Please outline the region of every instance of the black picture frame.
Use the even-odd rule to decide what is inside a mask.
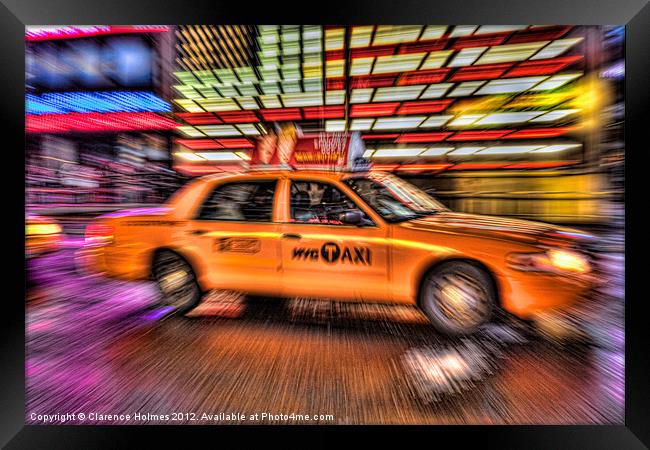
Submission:
[[[650,83],[650,6],[646,0],[492,0],[461,0],[430,2],[409,0],[329,1],[318,4],[268,2],[263,4],[238,2],[170,0],[2,0],[0,7],[0,33],[2,45],[1,95],[3,159],[3,252],[5,261],[2,340],[2,417],[0,421],[0,443],[10,448],[80,448],[127,447],[133,438],[144,434],[157,439],[167,439],[173,434],[203,436],[212,440],[215,427],[81,426],[25,426],[25,349],[24,270],[17,262],[24,258],[24,199],[18,186],[24,186],[24,82],[24,26],[55,24],[161,24],[256,23],[435,24],[519,24],[626,25],[626,109],[625,113],[626,147],[633,150],[626,152],[626,240],[635,244],[630,252],[626,249],[626,291],[633,293],[626,302],[625,426],[486,426],[454,427],[441,426],[366,428],[361,430],[380,437],[397,429],[409,433],[409,443],[441,438],[456,445],[477,439],[478,445],[500,448],[607,448],[647,448],[650,444],[649,374],[647,353],[648,329],[644,307],[644,278],[634,276],[634,268],[648,267],[640,243],[644,241],[644,204],[634,200],[636,193],[642,198],[643,185],[630,186],[643,177],[648,104],[648,87]],[[362,427],[258,427],[254,431],[263,431],[276,435],[287,430],[303,432],[310,441],[318,440],[323,431],[333,431],[347,435],[349,430]],[[221,426],[219,432],[230,431],[243,446],[253,434],[249,427]]]

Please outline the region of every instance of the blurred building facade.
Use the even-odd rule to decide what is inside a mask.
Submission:
[[[170,144],[176,125],[170,115],[171,107],[168,101],[171,71],[170,64],[173,51],[169,28],[165,26],[81,26],[77,27],[27,27],[26,39],[26,205],[80,205],[114,203],[156,203],[163,200],[182,183],[179,177],[170,167]]]

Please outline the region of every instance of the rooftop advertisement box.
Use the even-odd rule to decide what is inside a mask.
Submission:
[[[283,132],[278,135],[274,134],[268,134],[257,139],[256,144],[251,156],[250,168],[265,168],[276,167],[300,169],[314,169],[337,170],[341,171],[366,169],[368,164],[363,158],[365,148],[362,138],[358,132],[349,133],[337,132],[330,133],[324,132],[299,136],[290,132]]]

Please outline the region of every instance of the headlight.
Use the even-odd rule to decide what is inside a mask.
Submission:
[[[26,236],[43,235],[53,235],[61,233],[61,227],[57,224],[27,224],[26,227]]]
[[[580,253],[570,250],[553,248],[541,253],[516,253],[508,255],[507,260],[509,266],[515,269],[525,271],[542,271],[560,273],[574,273],[581,274],[589,272],[591,269],[588,259]]]
[[[552,265],[558,269],[572,272],[583,273],[589,272],[590,268],[588,260],[582,255],[576,252],[572,251],[556,249],[550,249],[547,253],[549,259]]]

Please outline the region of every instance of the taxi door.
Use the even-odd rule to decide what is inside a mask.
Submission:
[[[280,227],[274,216],[277,179],[247,179],[226,182],[216,186],[206,197],[203,203],[199,208],[187,231],[193,246],[208,267],[207,284],[212,288],[229,289],[258,294],[279,295],[281,286]]]
[[[326,298],[342,300],[361,300],[368,301],[388,299],[388,274],[389,252],[387,236],[388,229],[368,208],[352,199],[355,195],[334,180],[299,178],[286,181],[283,190],[286,215],[282,229],[283,295]]]

